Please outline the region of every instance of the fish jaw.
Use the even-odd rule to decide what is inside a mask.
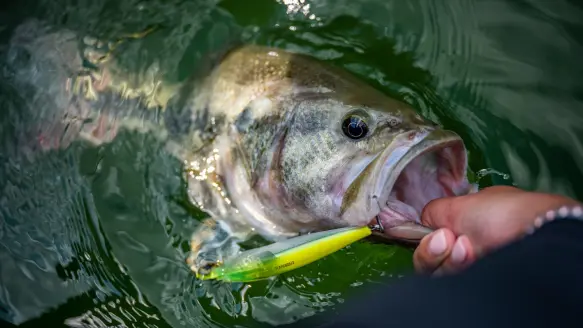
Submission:
[[[477,187],[467,181],[467,155],[464,143],[456,133],[446,130],[423,129],[399,134],[388,147],[366,165],[357,176],[347,176],[348,183],[342,194],[340,209],[342,219],[349,225],[380,224],[383,230],[383,236],[393,239],[417,242],[433,230],[421,224],[420,214],[427,203],[438,198],[462,195],[477,191]]]

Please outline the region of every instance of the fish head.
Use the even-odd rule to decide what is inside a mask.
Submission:
[[[402,239],[417,239],[430,231],[420,225],[420,213],[426,204],[436,198],[465,194],[476,189],[466,178],[467,162],[466,148],[460,136],[424,118],[411,106],[385,94],[346,71],[306,56],[271,48],[245,46],[228,54],[209,79],[206,105],[211,113],[222,112],[228,127],[214,139],[213,147],[219,157],[215,171],[221,178],[222,192],[238,213],[218,213],[213,216],[230,220],[238,226],[251,226],[254,231],[272,240],[294,236],[298,234],[349,226],[363,226],[380,222],[386,236]]]
[[[473,190],[466,177],[467,163],[467,153],[462,139],[454,132],[442,129],[418,115],[410,106],[393,100],[372,97],[362,100],[353,96],[306,100],[298,106],[296,117],[286,137],[288,140],[282,154],[283,159],[284,185],[290,191],[288,195],[301,203],[315,216],[338,222],[344,225],[364,225],[378,222],[388,236],[399,239],[420,239],[431,230],[420,225],[420,214],[427,203],[436,198],[465,194]],[[307,120],[311,116],[317,116]]]
[[[374,93],[362,96],[332,92],[299,92],[283,100],[265,99],[257,101],[280,108],[278,117],[271,122],[264,121],[256,126],[239,144],[247,155],[246,171],[251,182],[237,194],[234,200],[247,215],[253,216],[258,229],[273,234],[275,229],[297,232],[324,229],[337,226],[361,226],[380,223],[385,235],[393,239],[417,241],[432,230],[420,224],[420,214],[425,205],[433,199],[470,193],[474,187],[466,180],[467,155],[464,143],[459,135],[424,119],[407,105]],[[235,184],[236,169],[231,172],[231,187]]]

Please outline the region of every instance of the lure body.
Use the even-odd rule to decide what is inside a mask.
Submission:
[[[342,228],[303,235],[285,241],[246,251],[222,263],[205,275],[197,275],[199,279],[206,280],[214,279],[232,282],[247,282],[265,279],[274,276],[299,268],[322,258],[372,234],[372,230],[367,226],[364,227],[352,227]]]

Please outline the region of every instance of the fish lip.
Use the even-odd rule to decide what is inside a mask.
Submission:
[[[375,215],[371,220],[369,224],[377,224],[377,218],[388,201],[391,194],[399,177],[412,161],[427,153],[453,146],[461,146],[465,151],[465,146],[461,137],[451,130],[425,130],[401,134],[395,139],[396,146],[388,146],[375,160],[376,164],[370,181],[374,183],[374,187],[368,197],[369,203],[368,208],[379,208]],[[389,238],[413,243],[417,243],[426,235],[432,232],[431,228],[424,226],[420,223],[420,217],[416,217],[417,222],[406,220],[394,226],[383,226],[384,231],[382,235]],[[467,169],[467,155],[464,150],[454,155],[453,160],[463,160],[463,165],[456,169],[455,175],[464,174],[458,179],[465,179],[465,173]],[[455,168],[449,162],[451,170]],[[399,151],[404,153],[399,157]]]
[[[462,139],[454,132],[447,130],[431,130],[417,133],[414,138],[418,140],[413,140],[410,145],[405,145],[406,152],[395,160],[394,165],[389,165],[395,152],[395,148],[389,147],[382,152],[376,160],[376,165],[373,177],[375,184],[372,195],[376,195],[379,200],[387,201],[397,179],[406,167],[415,159],[422,155],[434,150],[442,149],[454,144],[463,144]],[[399,136],[401,139],[405,135],[408,139],[411,134],[407,133]],[[463,156],[466,156],[464,151]]]

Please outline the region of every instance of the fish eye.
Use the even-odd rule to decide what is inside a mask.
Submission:
[[[363,138],[368,135],[369,129],[368,125],[363,116],[358,114],[353,113],[348,115],[344,119],[342,123],[342,129],[344,134],[348,137],[355,140]]]

